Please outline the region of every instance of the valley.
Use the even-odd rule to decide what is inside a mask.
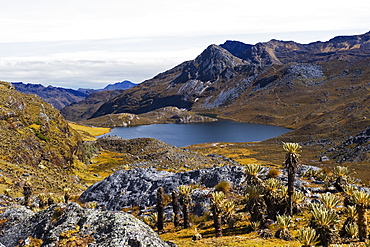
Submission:
[[[369,232],[367,228],[367,210],[370,204],[370,67],[370,32],[360,35],[335,37],[326,42],[316,42],[308,44],[277,40],[251,45],[236,41],[228,41],[220,45],[209,45],[195,60],[186,61],[139,84],[117,89],[112,85],[105,90],[96,92],[83,90],[79,92],[50,88],[51,93],[46,97],[44,88],[38,86],[40,96],[19,92],[13,84],[0,82],[0,204],[0,242],[7,246],[86,246],[91,243],[104,245],[111,241],[117,246],[138,246],[148,244],[148,239],[158,246],[308,246],[338,244],[342,246],[365,246]],[[289,132],[260,142],[216,142],[177,147],[153,138],[125,139],[107,134],[111,128],[166,123],[189,124],[216,121],[215,117],[241,122],[272,125],[293,129]],[[177,213],[173,191],[180,197],[181,210]],[[331,215],[332,223],[320,222],[324,215]],[[55,98],[59,99],[46,103],[43,98]],[[174,223],[176,216],[180,216],[180,223]],[[194,235],[203,238],[192,241]],[[190,221],[191,227],[186,227],[186,221]]]

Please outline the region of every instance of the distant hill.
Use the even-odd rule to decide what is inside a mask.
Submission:
[[[79,91],[76,90],[50,86],[46,87],[40,84],[25,84],[21,82],[16,83],[12,83],[16,89],[20,92],[28,94],[35,94],[42,98],[45,102],[52,104],[56,108],[60,110],[64,107],[70,104],[81,101],[89,95],[88,93]]]
[[[128,80],[125,81],[107,85],[104,89],[87,89],[81,88],[77,90],[58,87],[48,86],[46,87],[40,84],[27,84],[20,82],[12,83],[17,90],[23,93],[30,94],[35,94],[42,98],[45,102],[52,104],[56,108],[60,110],[67,106],[81,101],[89,95],[94,92],[104,91],[109,90],[123,90],[127,89],[136,85]]]
[[[357,134],[370,124],[369,116],[370,94],[370,32],[362,35],[336,37],[326,42],[316,42],[308,44],[300,44],[293,41],[282,41],[276,40],[250,45],[237,41],[228,41],[221,45],[211,45],[193,60],[185,62],[125,91],[120,95],[103,104],[91,117],[99,117],[107,114],[128,113],[140,114],[168,106],[173,106],[202,113],[216,113],[219,117],[248,122],[283,126],[296,129],[284,137],[294,141],[308,142],[328,139],[342,141],[349,136]]]
[[[137,85],[137,84],[132,83],[131,81],[126,80],[124,81],[113,84],[110,84],[106,86],[103,90],[124,90],[128,89]]]

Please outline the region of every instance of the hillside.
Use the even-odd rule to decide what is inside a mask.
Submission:
[[[47,189],[57,190],[74,183],[77,189],[81,185],[81,181],[73,175],[72,168],[76,160],[84,160],[85,152],[80,137],[74,130],[70,128],[67,122],[57,110],[37,96],[19,93],[11,84],[4,82],[0,82],[0,158],[1,174],[0,191],[3,192],[5,188],[11,189],[15,196],[21,189],[22,182],[27,179],[34,184],[34,190],[38,191]]]
[[[211,45],[193,60],[185,62],[144,82],[102,105],[91,117],[96,117],[108,114],[127,113],[143,113],[167,106],[174,106],[202,113],[217,113],[218,117],[232,119],[239,121],[283,126],[296,129],[287,135],[294,141],[309,142],[327,139],[337,142],[363,131],[370,123],[369,99],[370,47],[370,32],[362,35],[336,37],[326,42],[317,42],[306,44],[274,40],[254,45],[250,45],[235,41],[228,41],[221,45]]]
[[[217,119],[204,116],[196,114],[192,112],[187,111],[184,109],[179,109],[176,107],[166,107],[158,109],[146,113],[138,114],[127,113],[115,114],[110,114],[82,121],[81,122],[87,125],[94,126],[108,127],[108,128],[132,126],[154,124],[179,123],[185,124],[184,123],[210,122],[217,121]]]
[[[79,101],[66,106],[60,110],[62,115],[68,120],[77,122],[78,121],[86,120],[92,116],[100,106],[117,96],[121,94],[124,90],[109,90],[105,91],[93,92],[85,98]]]

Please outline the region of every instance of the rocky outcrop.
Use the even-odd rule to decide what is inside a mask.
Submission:
[[[158,235],[148,226],[131,215],[121,212],[116,212],[102,211],[82,208],[75,202],[70,204],[56,204],[35,214],[35,213],[22,207],[10,207],[0,214],[0,242],[7,247],[20,246],[43,246],[47,247],[56,246],[95,246],[118,247],[136,247],[140,246],[163,247],[168,247],[169,245],[158,237]]]
[[[370,126],[363,131],[357,135],[349,138],[339,146],[332,148],[327,152],[330,156],[333,159],[337,162],[356,162],[370,160]]]
[[[128,167],[133,168],[139,168],[154,167],[167,170],[180,171],[203,168],[212,166],[233,165],[237,164],[236,162],[223,156],[211,155],[204,156],[204,155],[185,149],[176,147],[152,138],[136,138],[127,140],[116,136],[105,136],[100,138],[96,141],[95,146],[100,149],[122,154],[123,160]]]
[[[236,188],[245,182],[246,178],[242,166],[223,166],[213,168],[192,170],[187,172],[180,172],[176,173],[164,171],[160,171],[153,168],[140,168],[128,170],[121,170],[114,173],[105,179],[91,186],[81,195],[80,200],[82,202],[96,201],[100,207],[110,210],[120,210],[125,207],[138,206],[142,209],[155,205],[156,199],[156,191],[158,187],[163,187],[167,195],[177,189],[179,185],[187,185],[191,184],[198,185],[204,189],[213,187],[222,181],[228,181]],[[194,194],[195,197],[207,198],[207,194],[199,192]],[[193,201],[200,201],[199,198]]]

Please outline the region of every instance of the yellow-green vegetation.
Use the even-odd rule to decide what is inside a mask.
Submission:
[[[170,232],[160,235],[161,238],[167,241],[172,241],[180,247],[194,246],[195,247],[207,247],[211,246],[226,247],[267,247],[286,246],[297,247],[302,245],[297,241],[287,241],[279,239],[274,238],[270,239],[264,239],[259,236],[257,232],[253,232],[247,233],[246,227],[248,226],[244,225],[239,228],[241,229],[229,230],[224,230],[224,236],[216,238],[214,236],[214,231],[212,228],[208,229],[201,229],[197,228],[197,230],[202,236],[202,240],[192,241],[192,237],[193,237],[195,233],[194,229],[185,229],[173,232]]]
[[[70,122],[68,122],[69,126],[75,130],[80,134],[83,141],[92,141],[96,140],[95,136],[99,136],[110,132],[110,128],[98,127],[94,127],[78,124]]]
[[[35,193],[42,192],[46,190],[56,191],[60,191],[69,184],[76,184],[74,191],[81,190],[81,184],[72,174],[70,168],[75,161],[83,157],[84,151],[80,137],[68,124],[57,110],[37,97],[33,95],[22,94],[14,89],[11,84],[4,82],[0,82],[0,163],[2,174],[2,180],[0,186],[0,193],[4,193],[8,189],[7,193],[13,196],[20,196],[22,193],[22,184],[27,179],[32,185],[32,191]]]

